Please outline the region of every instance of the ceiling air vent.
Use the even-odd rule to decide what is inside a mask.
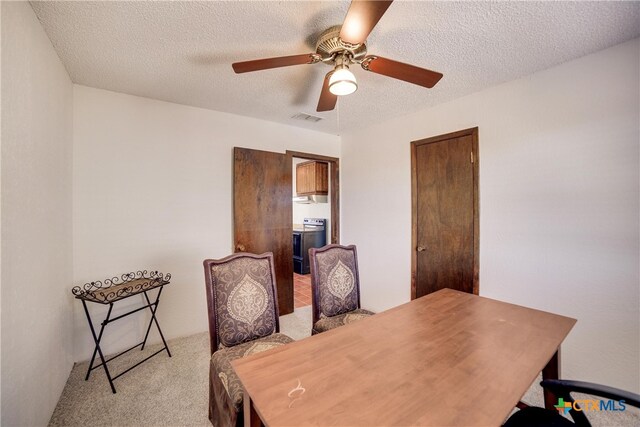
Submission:
[[[316,122],[317,122],[323,119],[322,118],[305,113],[302,113],[302,112],[292,116],[292,119],[305,121]]]

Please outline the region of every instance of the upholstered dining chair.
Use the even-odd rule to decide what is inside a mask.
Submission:
[[[309,248],[312,291],[312,309],[313,321],[312,334],[317,334],[365,318],[375,313],[360,308],[360,299],[359,278],[356,249],[355,245],[345,246],[332,244],[319,248]]]
[[[214,426],[243,426],[243,412],[242,407],[243,397],[242,386],[231,364],[233,360],[292,342],[291,338],[279,332],[279,316],[273,257],[272,252],[259,255],[247,253],[237,253],[219,260],[210,259],[204,260],[205,282],[207,299],[211,350],[209,385],[209,418]]]

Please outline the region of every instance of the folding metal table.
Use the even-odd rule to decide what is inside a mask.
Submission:
[[[165,350],[170,358],[171,354],[159,325],[158,321],[155,315],[158,307],[160,296],[165,285],[170,283],[171,274],[164,275],[157,271],[144,271],[133,272],[101,281],[89,282],[82,286],[75,286],[72,291],[76,298],[82,301],[84,309],[95,344],[93,353],[85,379],[88,380],[92,370],[103,367],[109,382],[112,392],[117,393],[112,381],[156,355]],[[100,344],[106,325],[112,322],[148,308],[150,310],[151,318],[143,341],[105,360]],[[153,323],[155,324],[162,340],[164,347],[115,376],[111,377],[107,363],[120,356],[140,346],[143,351]],[[143,294],[146,304],[140,307],[115,317],[111,318],[114,303],[139,294]],[[93,302],[109,306],[106,317],[101,323],[100,332],[96,333],[86,302]],[[148,292],[154,289],[158,289],[155,301],[151,302]],[[93,366],[97,353],[102,363]]]

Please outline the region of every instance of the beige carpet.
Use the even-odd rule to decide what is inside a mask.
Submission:
[[[51,426],[198,426],[212,426],[207,418],[208,402],[209,333],[200,333],[192,336],[170,340],[168,344],[172,355],[170,359],[164,351],[114,381],[117,394],[112,393],[102,367],[93,371],[88,381],[83,381],[89,362],[75,364],[50,421]],[[311,306],[296,309],[294,313],[280,317],[281,331],[295,339],[303,339],[311,334]],[[109,363],[110,373],[118,373],[161,348],[163,345],[152,345],[142,352],[134,350]]]
[[[173,358],[163,353],[157,355],[115,381],[117,393],[112,395],[103,370],[99,369],[93,371],[89,381],[84,381],[88,362],[75,364],[61,397],[50,421],[51,426],[210,426],[207,416],[208,400],[208,377],[209,345],[208,332],[168,341]],[[310,335],[311,325],[311,306],[298,309],[292,314],[281,317],[281,331],[295,339],[301,339]],[[640,416],[638,411],[629,411],[618,413],[588,413],[593,426],[640,426]],[[112,373],[117,373],[139,360],[159,349],[162,345],[153,345],[141,352],[135,350],[111,362],[109,366]],[[542,406],[542,392],[537,380],[522,400],[537,406]]]

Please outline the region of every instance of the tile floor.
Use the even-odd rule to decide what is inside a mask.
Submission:
[[[311,305],[311,278],[310,274],[302,275],[294,273],[294,309],[306,306]]]

